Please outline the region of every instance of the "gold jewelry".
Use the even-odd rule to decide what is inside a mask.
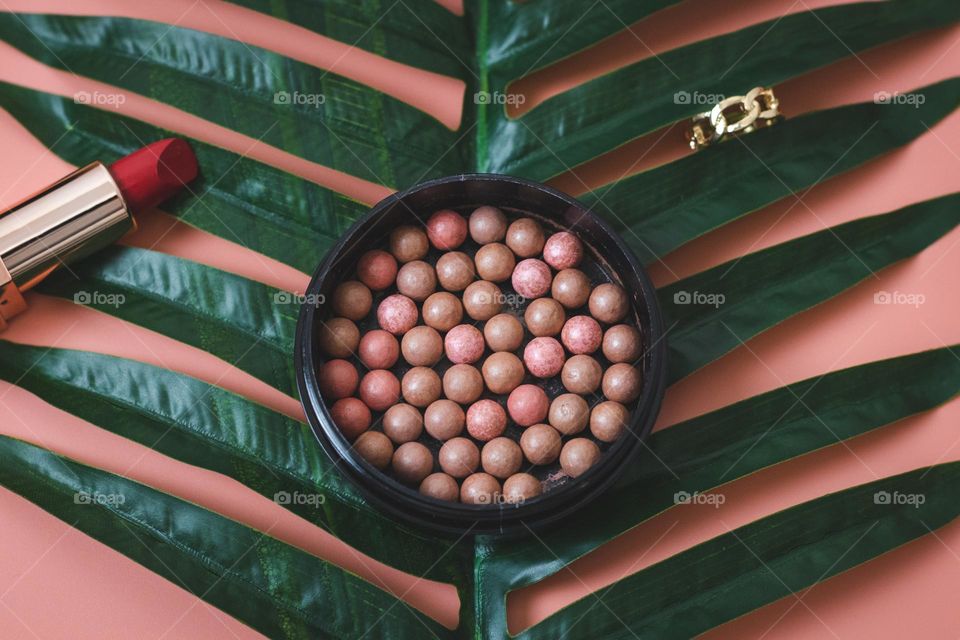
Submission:
[[[771,88],[756,87],[743,96],[733,96],[720,101],[709,111],[698,114],[692,118],[690,127],[685,133],[685,137],[691,149],[697,150],[745,133],[772,125],[782,119],[779,113],[779,102]]]

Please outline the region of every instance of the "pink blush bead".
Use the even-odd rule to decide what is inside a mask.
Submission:
[[[468,227],[466,220],[453,210],[440,210],[433,214],[426,223],[428,238],[434,247],[441,250],[453,250],[460,246],[467,239]]]
[[[602,331],[599,324],[592,317],[581,315],[570,318],[565,324],[561,332],[561,339],[565,347],[574,354],[589,354],[594,352],[600,347],[602,340]]]
[[[379,305],[377,311],[377,319],[381,328],[395,335],[402,335],[414,327],[418,319],[418,312],[416,304],[409,298],[401,294],[394,294],[384,299]]]
[[[483,335],[475,326],[462,324],[454,327],[446,334],[444,341],[444,348],[447,358],[455,364],[470,364],[476,362],[482,357],[484,350],[484,340]]]
[[[374,291],[382,290],[387,288],[394,283],[398,272],[398,267],[395,257],[383,250],[372,250],[365,253],[358,262],[357,269],[357,275],[361,282]]]
[[[510,417],[519,425],[525,427],[544,422],[549,410],[549,400],[543,389],[535,385],[525,384],[519,386],[510,393],[507,402],[507,407]]]
[[[549,291],[552,283],[552,274],[548,265],[540,260],[531,258],[524,260],[517,264],[513,272],[511,282],[514,289],[517,293],[526,298],[532,299],[541,297]]]
[[[395,336],[385,330],[375,329],[364,334],[359,343],[358,354],[362,363],[370,369],[389,369],[397,362],[400,352],[400,345]]]
[[[485,399],[476,402],[470,406],[466,414],[467,432],[476,439],[485,442],[502,435],[506,428],[507,417],[503,408],[493,400]]]
[[[565,362],[565,354],[562,345],[555,339],[551,337],[539,337],[530,341],[525,348],[523,358],[528,370],[533,375],[539,378],[548,378],[559,374]]]
[[[359,395],[364,404],[374,411],[384,411],[399,402],[401,388],[399,380],[394,374],[386,370],[371,370],[361,379],[359,387]]]
[[[556,233],[549,237],[544,246],[543,253],[545,262],[557,270],[572,268],[578,265],[583,257],[583,246],[580,240],[572,233],[564,231]]]

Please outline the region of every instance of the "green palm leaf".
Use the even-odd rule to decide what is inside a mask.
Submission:
[[[872,46],[921,30],[942,26],[960,19],[960,5],[950,0],[893,0],[881,3],[865,2],[799,13],[691,45],[653,57],[608,74],[553,97],[520,118],[509,118],[501,105],[480,105],[489,125],[484,137],[490,141],[486,162],[480,165],[481,170],[521,175],[537,179],[548,178],[624,144],[630,140],[703,110],[703,105],[676,100],[676,94],[683,91],[726,96],[741,95],[756,86],[770,86]],[[483,91],[504,90],[500,87],[483,85]]]
[[[291,356],[299,307],[298,300],[290,294],[248,279],[158,252],[129,247],[113,247],[79,263],[69,271],[61,270],[38,287],[39,292],[72,300],[132,322],[213,354],[291,396],[296,396],[295,372]]]
[[[452,542],[400,524],[368,507],[358,492],[338,472],[335,465],[320,452],[307,426],[218,387],[151,365],[100,354],[17,345],[0,341],[0,377],[22,387],[85,420],[179,460],[230,476],[302,517],[330,531],[371,556],[409,572],[440,581],[461,581],[466,571],[461,554],[454,553]],[[283,495],[323,496],[324,502],[283,500]],[[404,548],[403,555],[394,555],[383,541],[390,540]]]
[[[579,601],[523,633],[517,638],[634,638],[639,637],[688,638],[786,596],[795,595],[809,587],[918,538],[954,520],[960,513],[960,503],[953,499],[960,484],[960,462],[920,469],[834,493],[783,511],[720,536],[618,582],[602,592],[604,606],[597,606],[592,596]],[[892,496],[905,496],[905,502],[886,502]]]
[[[273,538],[190,503],[116,475],[84,465],[8,436],[0,436],[0,454],[5,462],[0,467],[0,483],[49,512],[270,637],[290,639],[357,638],[368,632],[373,637],[408,639],[451,637],[449,631],[380,589],[350,573]]]
[[[897,261],[915,254],[960,224],[960,194],[954,194],[907,207],[896,212],[863,218],[781,244],[740,258],[675,283],[658,291],[668,326],[677,324],[669,336],[670,380],[677,380],[736,347],[754,336],[797,313],[827,299]],[[698,301],[698,295],[714,296],[715,303]]]
[[[432,0],[406,0],[399,2],[336,0],[228,0],[233,3],[285,20],[333,39],[384,57],[419,68],[454,77],[461,77],[465,68],[461,60],[470,60],[472,56],[465,22]]]
[[[798,382],[742,401],[654,433],[643,453],[613,490],[575,516],[566,527],[538,534],[538,538],[521,542],[500,543],[492,539],[478,541],[477,583],[478,617],[485,637],[502,637],[506,630],[505,601],[507,592],[538,582],[631,528],[675,505],[677,494],[704,493],[778,463],[830,446],[945,403],[960,393],[960,361],[950,349],[944,348],[859,366]]]
[[[191,140],[203,174],[190,185],[189,193],[164,204],[164,209],[179,216],[186,223],[250,248],[306,272],[312,271],[321,257],[337,238],[366,208],[356,201],[280,170],[223,149]],[[143,146],[146,142],[170,136],[174,133],[136,120],[98,110],[61,97],[0,82],[0,104],[67,162],[82,166],[96,159],[109,163]]]
[[[151,97],[329,167],[393,188],[456,172],[463,164],[452,148],[459,135],[414,108],[349,79],[240,42],[197,31],[159,23],[121,18],[81,17],[0,13],[0,38],[49,65],[81,74]]]
[[[919,137],[960,105],[960,80],[954,79],[916,90],[924,99],[923,105],[863,103],[815,112],[792,119],[736,143],[719,145],[595,190],[580,198],[587,204],[608,218],[644,263],[651,263],[692,239],[786,196],[802,197],[805,190]]]

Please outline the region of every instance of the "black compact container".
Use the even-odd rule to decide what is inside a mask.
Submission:
[[[359,257],[369,249],[385,247],[390,231],[401,225],[418,225],[438,209],[452,209],[466,216],[479,205],[497,206],[510,218],[534,217],[549,231],[569,230],[581,238],[590,267],[584,269],[594,285],[607,280],[621,285],[632,299],[633,313],[630,322],[640,327],[646,349],[640,364],[644,384],[641,396],[632,405],[628,431],[611,445],[601,445],[602,457],[592,468],[574,480],[557,473],[557,467],[525,469],[545,481],[545,494],[521,504],[472,505],[446,502],[427,497],[376,468],[356,454],[331,418],[328,404],[320,395],[316,373],[324,360],[317,343],[318,327],[328,314],[323,305],[306,304],[301,308],[296,339],[296,365],[299,391],[307,419],[323,450],[376,506],[403,519],[446,533],[520,533],[557,521],[595,498],[634,462],[659,413],[666,377],[666,346],[660,310],[653,287],[642,265],[614,230],[597,215],[571,197],[545,185],[505,175],[465,174],[432,180],[385,198],[348,230],[317,269],[306,292],[306,300],[329,300],[336,285],[352,278]],[[551,398],[564,391],[559,379],[548,381],[531,381],[543,386]],[[424,434],[419,440],[435,453],[440,446]],[[374,319],[359,322],[361,331],[376,328]],[[408,367],[400,362],[393,370],[400,377]],[[450,364],[445,357],[437,367],[439,374]],[[505,435],[517,435],[521,429],[514,424]],[[374,306],[386,295],[375,293]],[[436,256],[432,251],[427,260],[434,263]]]

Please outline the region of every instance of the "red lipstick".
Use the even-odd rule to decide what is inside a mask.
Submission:
[[[177,193],[196,177],[198,171],[196,158],[188,143],[181,139],[171,138],[155,142],[107,166],[98,161],[79,169],[0,214],[0,330],[6,328],[8,320],[27,308],[21,293],[37,284],[60,266],[75,261],[111,244],[135,227],[134,215],[159,204]]]

